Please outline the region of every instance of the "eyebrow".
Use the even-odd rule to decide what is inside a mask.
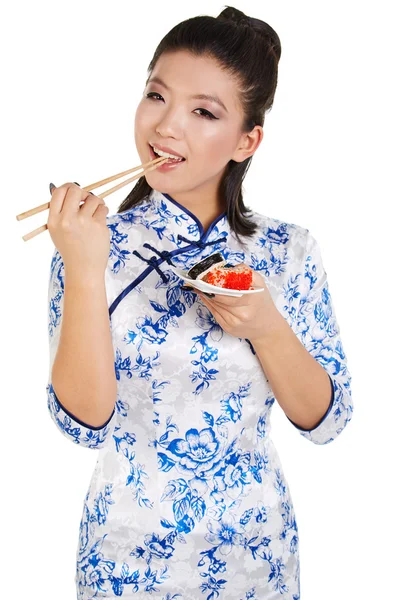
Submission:
[[[205,94],[198,94],[191,96],[191,99],[207,100],[219,104],[227,113],[228,111],[226,107],[219,97],[215,95]],[[168,90],[170,90],[170,87],[162,81],[162,79],[157,76],[153,76],[147,81],[146,85],[151,82],[157,83],[164,87]]]

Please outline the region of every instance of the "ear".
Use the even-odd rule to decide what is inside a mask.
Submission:
[[[253,155],[259,146],[263,138],[263,128],[258,125],[253,128],[251,132],[247,132],[241,135],[238,145],[232,157],[235,162],[241,162],[245,160],[249,157]]]

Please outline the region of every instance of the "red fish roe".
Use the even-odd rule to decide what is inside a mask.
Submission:
[[[252,270],[246,265],[238,265],[230,268],[216,267],[207,273],[204,279],[209,284],[224,288],[240,290],[249,290],[252,284]]]

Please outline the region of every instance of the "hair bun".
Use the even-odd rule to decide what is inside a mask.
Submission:
[[[231,23],[240,28],[249,28],[256,34],[262,37],[269,47],[272,48],[277,60],[279,61],[281,54],[281,45],[279,36],[273,28],[267,23],[259,19],[250,17],[241,11],[231,6],[226,6],[224,10],[218,15],[217,19],[222,21]]]
[[[252,27],[251,20],[251,18],[245,15],[245,16],[234,19],[235,26],[236,25],[240,27],[241,26],[248,27]]]
[[[221,20],[228,21],[238,26],[244,26],[251,27],[250,18],[246,14],[239,10],[235,8],[230,6],[226,6],[226,8],[219,14],[217,18]]]

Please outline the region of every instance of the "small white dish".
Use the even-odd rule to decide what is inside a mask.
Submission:
[[[198,289],[203,292],[216,294],[237,297],[239,297],[245,294],[250,294],[260,292],[264,290],[264,287],[255,286],[254,289],[246,290],[237,290],[233,289],[223,288],[209,284],[199,279],[192,279],[187,277],[185,272],[173,266],[169,265],[169,267],[177,276],[185,281],[189,285],[194,288]]]

